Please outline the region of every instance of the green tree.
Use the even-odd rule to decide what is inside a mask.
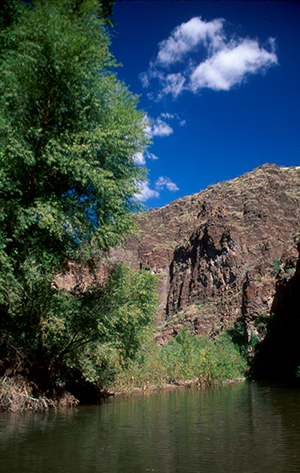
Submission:
[[[16,21],[17,16],[20,5],[16,0],[2,0],[2,1],[0,5],[0,30],[4,29],[8,27],[15,21]]]
[[[96,335],[89,343],[85,343],[85,336],[90,337],[92,333],[87,333],[87,325],[90,329],[94,325],[84,322],[81,314],[80,321],[81,326],[76,333],[76,325],[73,320],[69,328],[72,337],[63,337],[64,341],[68,340],[66,359],[64,365],[71,375],[67,379],[78,376],[81,381],[91,383],[96,386],[101,387],[111,383],[116,375],[126,368],[130,360],[134,360],[141,347],[153,337],[154,322],[157,305],[157,277],[152,275],[149,271],[133,271],[122,265],[113,265],[110,269],[110,275],[106,285],[93,292],[93,298],[83,295],[82,308],[86,318],[90,317],[96,324]],[[44,330],[44,335],[48,336],[47,330],[50,329],[50,337],[54,326],[61,327],[61,322],[56,318],[55,322],[48,318],[47,325]],[[54,361],[59,361],[59,355]],[[57,335],[54,340],[59,341]],[[53,340],[49,345],[53,347]]]
[[[67,294],[54,288],[52,282],[55,275],[70,259],[91,258],[94,253],[120,242],[132,227],[134,211],[139,210],[139,205],[134,198],[140,183],[145,177],[145,170],[135,164],[132,157],[147,145],[143,112],[137,110],[137,99],[117,78],[114,72],[117,63],[109,51],[107,18],[111,11],[111,1],[83,0],[32,1],[26,6],[18,5],[17,21],[13,18],[15,2],[6,1],[8,19],[0,31],[0,170],[0,331],[13,335],[14,342],[41,356],[55,356],[65,349],[57,347],[57,340],[64,344],[70,333],[58,334],[51,349],[47,344],[43,329],[50,319],[64,315],[62,325],[74,324],[72,331],[79,334],[84,325],[86,333],[95,334],[100,321],[83,308],[84,296],[76,294]]]

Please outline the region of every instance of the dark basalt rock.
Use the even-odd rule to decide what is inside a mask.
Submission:
[[[256,353],[253,360],[253,375],[259,378],[266,379],[279,380],[285,382],[291,381],[299,386],[300,384],[300,276],[300,257],[299,257],[295,271],[292,276],[282,270],[278,273],[275,288],[275,293],[272,304],[270,321],[267,325],[267,330],[264,339],[256,346]],[[300,255],[300,242],[298,242],[298,250]],[[298,371],[298,377],[295,376]]]
[[[160,343],[167,343],[168,338],[177,333],[180,325],[187,320],[195,333],[213,336],[240,321],[244,324],[248,342],[257,330],[254,322],[262,312],[270,313],[274,307],[274,297],[278,288],[278,274],[287,270],[291,276],[295,270],[298,256],[294,237],[300,226],[300,168],[281,168],[271,164],[266,164],[238,178],[211,186],[197,194],[179,199],[162,208],[150,210],[137,216],[138,236],[130,239],[125,247],[111,249],[112,260],[129,262],[134,268],[146,268],[160,275],[160,301],[158,309],[159,324],[157,337]]]

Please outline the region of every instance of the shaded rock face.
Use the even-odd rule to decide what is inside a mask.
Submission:
[[[260,378],[295,382],[300,386],[300,345],[299,341],[300,337],[300,258],[299,256],[295,272],[285,271],[281,270],[277,275],[276,284],[276,288],[271,311],[273,315],[267,323],[267,331],[264,338],[257,348],[253,361],[253,372],[255,376]],[[300,243],[298,239],[298,250],[300,255]],[[296,372],[298,376],[295,380],[295,376]]]
[[[231,326],[238,320],[243,321],[249,341],[254,328],[254,321],[262,312],[271,310],[276,289],[276,274],[285,267],[292,271],[296,270],[297,252],[294,241],[294,235],[300,228],[300,168],[282,168],[267,164],[231,181],[222,182],[196,194],[178,200],[160,209],[153,209],[137,216],[138,236],[129,239],[126,248],[112,249],[111,256],[112,260],[129,262],[134,268],[145,268],[160,275],[160,301],[158,311],[161,343],[165,343],[169,337],[177,333],[180,324],[187,320],[195,333],[214,335]]]

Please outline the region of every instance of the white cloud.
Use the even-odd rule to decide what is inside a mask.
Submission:
[[[171,114],[167,112],[166,113],[164,112],[160,114],[161,117],[165,119],[171,119],[175,118],[175,115],[173,114]]]
[[[143,119],[143,120],[146,125],[145,130],[146,135],[150,140],[153,136],[157,136],[162,137],[168,136],[173,133],[173,130],[171,126],[159,117],[154,121],[146,114]]]
[[[206,22],[200,17],[196,17],[176,27],[167,39],[160,42],[158,46],[159,50],[155,60],[150,62],[148,70],[140,75],[144,87],[150,87],[154,80],[159,86],[159,91],[148,95],[154,99],[159,100],[168,94],[174,98],[178,97],[185,89],[197,94],[204,87],[216,90],[230,90],[234,85],[242,83],[249,74],[255,74],[264,72],[273,65],[279,64],[275,52],[275,38],[269,38],[267,49],[261,46],[257,40],[241,38],[233,39],[226,37],[224,26],[226,22],[223,18]],[[176,70],[172,70],[175,64]]]
[[[185,78],[181,72],[178,73],[168,74],[161,83],[164,84],[164,85],[160,93],[158,98],[160,98],[164,95],[166,95],[170,94],[175,98],[181,93],[184,88],[184,85],[186,80]]]
[[[154,154],[147,151],[145,152],[145,156],[147,159],[154,160],[158,160],[159,158],[155,155]]]
[[[141,82],[143,87],[145,88],[149,87],[150,83],[150,78],[149,73],[145,72],[143,72],[139,74],[139,78]]]
[[[143,118],[143,122],[145,125],[145,133],[147,138],[150,139],[152,138],[151,123],[150,125],[151,120],[147,114],[145,114]]]
[[[165,188],[169,191],[174,192],[178,191],[179,189],[176,184],[172,182],[170,178],[161,176],[155,183],[155,189],[151,189],[149,186],[149,181],[143,182],[138,183],[137,187],[139,191],[135,195],[135,199],[141,202],[145,202],[151,198],[158,198],[160,195],[159,191]]]
[[[147,72],[143,72],[139,74],[139,79],[141,80],[143,87],[148,87],[150,84],[150,80],[153,79],[163,80],[164,76],[164,72],[157,69],[154,62],[150,61],[148,70]]]
[[[163,112],[155,120],[150,117],[146,114],[143,119],[144,123],[146,124],[145,129],[145,133],[150,140],[154,136],[164,137],[171,135],[174,131],[172,127],[166,121],[174,120],[178,122],[180,126],[184,126],[186,123],[186,121],[180,118],[180,117],[177,113],[173,113]],[[156,157],[145,156],[146,158],[153,159],[159,159]]]
[[[156,62],[162,66],[166,66],[182,60],[185,55],[195,48],[201,43],[206,44],[208,40],[216,44],[221,40],[220,32],[221,32],[223,24],[223,20],[219,19],[216,19],[210,22],[206,22],[201,19],[201,17],[194,17],[186,23],[183,23],[174,29],[169,38],[159,43],[159,52],[157,56]]]
[[[273,64],[277,64],[277,58],[274,52],[270,53],[264,49],[259,47],[257,41],[245,40],[239,44],[233,42],[226,46],[204,62],[198,65],[190,77],[190,89],[195,92],[205,87],[215,90],[228,90],[236,84],[241,83],[247,74],[254,74],[264,70]]]
[[[145,153],[139,152],[135,153],[132,158],[135,164],[143,166],[146,164],[146,159],[153,160],[158,160],[159,158],[155,155],[154,154],[147,151],[143,152]]]
[[[179,190],[179,189],[176,184],[171,181],[170,178],[161,176],[156,182],[155,185],[156,189],[158,189],[160,190],[164,188],[165,187],[170,191],[174,192]]]
[[[135,164],[140,165],[145,165],[146,161],[145,162],[145,158],[142,152],[138,152],[134,154],[132,158]]]
[[[135,194],[135,198],[141,202],[145,202],[151,198],[158,198],[159,196],[159,192],[156,190],[150,189],[149,184],[149,182],[142,182],[138,184],[138,186],[139,192]]]
[[[174,120],[179,120],[179,125],[181,126],[185,126],[186,124],[186,120],[180,118],[180,116],[176,113],[172,113],[164,112],[159,115],[164,119],[169,120],[175,119]]]
[[[159,118],[157,118],[151,129],[152,136],[158,136],[162,137],[164,136],[168,136],[173,133],[173,130],[166,122]]]

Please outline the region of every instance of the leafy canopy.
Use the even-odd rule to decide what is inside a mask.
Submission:
[[[97,306],[97,316],[91,317],[92,310],[83,308],[84,295],[66,294],[54,288],[52,282],[55,275],[70,258],[75,259],[84,254],[89,257],[99,249],[104,250],[121,241],[132,227],[134,211],[140,208],[134,197],[139,187],[139,182],[145,178],[145,170],[135,164],[131,157],[148,145],[142,111],[137,111],[137,100],[115,75],[116,62],[109,51],[108,16],[111,12],[112,0],[37,0],[24,4],[7,0],[3,10],[5,17],[0,26],[0,290],[0,330],[13,334],[17,343],[53,356],[64,351],[70,337],[79,340],[83,329],[94,339],[100,332],[99,313],[105,313],[104,304]],[[59,324],[56,337],[49,337],[49,327],[56,328]],[[110,327],[120,327],[113,320],[106,319]]]
[[[117,65],[109,51],[108,35],[103,21],[94,13],[99,6],[96,0],[50,0],[46,2],[37,2],[23,10],[20,21],[0,33],[10,45],[1,50],[0,73],[0,188],[1,224],[0,245],[5,272],[11,273],[9,256],[23,262],[33,258],[36,265],[59,267],[63,259],[85,240],[103,249],[118,242],[132,226],[132,213],[138,206],[133,198],[138,189],[136,183],[144,178],[145,172],[133,162],[132,156],[146,145],[143,114],[136,110],[137,101],[111,71]]]
[[[4,233],[12,239],[9,243],[11,249],[25,245],[27,241],[71,249],[85,239],[94,239],[103,248],[116,242],[130,227],[131,213],[137,206],[132,199],[137,190],[137,182],[144,177],[144,172],[132,161],[132,156],[146,145],[143,114],[136,111],[137,101],[111,71],[116,64],[108,49],[109,44],[107,32],[103,23],[94,13],[98,3],[93,0],[76,1],[64,0],[51,0],[46,2],[35,2],[33,8],[29,7],[24,10],[21,20],[9,30],[9,48],[2,50],[1,59],[0,105],[1,161],[1,205],[4,209],[5,226]],[[9,227],[7,221],[14,222],[13,228]]]

